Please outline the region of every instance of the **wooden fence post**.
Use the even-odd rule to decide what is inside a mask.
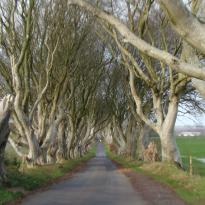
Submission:
[[[190,156],[189,163],[189,175],[192,176],[193,174],[193,167],[192,160],[192,156]]]

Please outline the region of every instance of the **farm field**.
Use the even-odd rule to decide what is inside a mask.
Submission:
[[[194,174],[198,174],[202,176],[205,176],[205,163],[199,161],[194,158],[205,158],[205,137],[203,136],[200,137],[190,138],[177,138],[177,143],[179,147],[181,155],[182,155],[182,159],[185,169],[189,170],[189,157],[192,156],[193,160],[193,172]]]

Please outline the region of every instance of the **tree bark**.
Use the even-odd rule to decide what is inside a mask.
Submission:
[[[203,69],[204,69],[203,65],[201,64],[196,52],[196,49],[195,49],[186,42],[184,40],[183,45],[183,47],[181,57],[182,60],[188,62],[188,63],[197,65]],[[192,3],[192,11],[196,17],[200,18],[198,19],[204,19],[205,21],[205,1],[199,0],[197,0]],[[192,86],[196,88],[203,98],[205,98],[205,82],[204,80],[200,80],[196,78],[192,78]],[[194,30],[194,33],[198,36],[200,35]]]
[[[8,140],[9,132],[10,134],[9,126],[9,122],[11,111],[11,103],[13,103],[13,97],[8,95],[3,98],[0,103],[0,184],[5,182],[6,180],[6,174],[4,164],[4,160],[5,148]]]
[[[178,99],[175,95],[175,97],[172,97],[171,101],[170,101],[167,114],[161,129],[159,133],[161,142],[162,158],[163,161],[175,162],[181,166],[182,168],[182,163],[179,150],[177,145],[176,142],[176,138],[174,134],[174,128],[176,120],[178,109]]]
[[[204,54],[205,54],[205,24],[204,26],[205,21],[204,17],[200,16],[196,16],[194,15],[187,9],[185,4],[183,0],[158,0],[161,4],[163,9],[167,14],[168,17],[171,22],[173,27],[179,35],[191,45],[195,48],[196,48]],[[196,0],[196,1],[199,5],[199,12],[202,12],[205,6],[205,2],[202,0]]]
[[[130,118],[128,122],[127,127],[125,134],[126,138],[126,153],[131,159],[135,159],[136,157],[136,146],[137,138],[134,128],[134,120],[132,116],[130,116]]]
[[[67,159],[66,152],[66,143],[65,130],[66,126],[64,121],[63,120],[59,126],[58,131],[58,149],[56,155],[57,162],[60,163],[65,160]]]
[[[75,138],[75,135],[74,124],[71,116],[68,116],[69,120],[69,128],[67,142],[66,141],[67,147],[67,158],[69,159],[73,157],[71,156],[72,154],[71,150],[73,142]]]
[[[143,124],[142,126],[141,124],[139,131],[139,135],[137,143],[137,156],[138,160],[144,160],[144,152],[149,142],[149,132],[150,128],[147,125]]]

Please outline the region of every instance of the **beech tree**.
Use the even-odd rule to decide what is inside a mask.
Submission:
[[[13,97],[9,95],[7,95],[1,100],[0,105],[0,184],[5,182],[6,180],[6,174],[4,164],[4,160],[5,148],[7,143],[10,130],[9,127],[9,121],[12,109],[13,99]]]
[[[161,140],[162,150],[162,156],[163,160],[174,161],[181,164],[180,154],[179,154],[173,134],[174,127],[176,119],[179,100],[184,91],[189,80],[187,77],[188,76],[204,80],[204,72],[198,64],[190,64],[182,58],[180,59],[179,55],[171,49],[169,47],[166,43],[167,40],[164,33],[161,37],[165,41],[160,44],[154,40],[153,35],[150,39],[144,37],[143,25],[145,28],[144,30],[148,29],[145,24],[148,18],[149,8],[153,1],[146,1],[144,9],[141,16],[139,17],[138,36],[132,28],[135,26],[133,24],[131,29],[119,20],[113,15],[103,11],[85,1],[77,0],[69,0],[68,4],[76,4],[84,8],[90,12],[106,25],[108,25],[108,29],[111,28],[108,32],[116,41],[116,43],[122,54],[122,57],[125,65],[129,71],[130,75],[130,88],[135,101],[137,114],[143,121],[159,134]],[[155,116],[154,121],[145,115],[142,106],[143,99],[139,94],[139,92],[136,87],[136,79],[140,79],[144,81],[146,88],[150,90],[153,101],[153,109],[152,114]],[[143,67],[140,67],[133,52],[129,47],[131,47],[138,50],[144,66],[145,66],[147,71],[144,71]],[[131,7],[129,4],[128,11],[128,15],[131,19],[130,23],[134,22],[134,15],[131,11]],[[150,57],[159,60],[160,64],[150,58]],[[181,1],[175,5],[183,4]],[[151,46],[153,45],[158,45],[158,47]],[[176,74],[176,72],[184,74]],[[188,42],[187,38],[184,39]],[[164,7],[163,1],[161,1]]]
[[[194,65],[189,64],[178,58],[174,56],[168,52],[155,47],[143,40],[138,36],[133,33],[128,27],[114,16],[95,7],[85,1],[79,0],[68,0],[68,4],[75,4],[80,6],[84,8],[90,12],[95,16],[110,24],[112,26],[121,34],[123,38],[123,42],[130,44],[137,48],[137,49],[143,53],[144,53],[149,56],[159,60],[170,66],[170,67],[178,72],[182,73],[189,76],[204,80],[205,78],[205,73],[203,69],[202,70],[200,66],[194,64]],[[174,5],[177,5],[179,9],[184,8],[182,10],[186,12],[184,14],[184,18],[177,18],[176,22],[181,20],[178,19],[186,19],[187,16],[185,14],[188,14],[189,16],[193,16],[188,10],[182,0],[178,1],[176,0]],[[175,11],[176,10],[172,9],[172,12],[175,16]],[[199,29],[203,27],[203,25],[199,25]],[[183,12],[179,13],[183,15]],[[196,18],[192,18],[194,19],[198,21]],[[174,4],[173,1],[171,4]],[[165,2],[169,2],[168,0]],[[170,3],[166,3],[168,4],[170,5]],[[196,23],[197,27],[198,23]],[[181,7],[178,6],[180,5]]]
[[[51,163],[78,156],[78,145],[82,146],[85,153],[85,145],[91,144],[95,136],[99,121],[95,119],[98,108],[92,110],[94,103],[97,89],[105,66],[109,63],[109,59],[104,59],[105,48],[100,42],[92,33],[94,21],[92,17],[77,9],[73,8],[68,8],[67,1],[48,1],[44,2],[38,1],[10,1],[6,2],[1,2],[1,11],[3,15],[1,17],[1,45],[2,51],[1,60],[2,88],[5,93],[11,92],[14,96],[14,111],[12,115],[12,132],[9,139],[10,143],[18,155],[24,159],[30,165]],[[22,152],[22,147],[27,151]],[[16,65],[19,66],[17,70]]]
[[[59,162],[85,154],[97,135],[104,129],[112,135],[120,153],[135,157],[137,153],[141,159],[146,145],[146,138],[145,131],[148,127],[160,136],[163,160],[174,161],[181,165],[181,160],[173,132],[179,104],[188,101],[195,103],[195,89],[204,96],[204,82],[205,78],[204,63],[204,9],[205,3],[201,0],[194,1],[188,6],[181,0],[170,1],[166,0],[130,1],[126,0],[116,1],[117,10],[113,6],[113,0],[110,7],[108,1],[98,2],[94,4],[81,0],[58,0],[52,1],[16,0],[0,1],[0,90],[3,104],[0,110],[2,114],[2,127],[0,131],[1,153],[4,153],[5,145],[9,134],[9,142],[17,153],[29,166]],[[1,154],[0,174],[4,179],[3,162],[3,154]],[[120,8],[122,16],[118,14]],[[100,9],[100,5],[106,10]]]

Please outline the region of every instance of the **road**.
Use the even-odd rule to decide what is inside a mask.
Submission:
[[[80,172],[75,174],[72,178],[60,183],[56,184],[52,186],[46,191],[32,195],[28,197],[23,201],[22,200],[22,205],[148,205],[148,203],[142,199],[140,195],[132,186],[128,178],[117,170],[114,164],[105,156],[103,144],[98,144],[97,150],[96,157],[90,160],[87,164],[85,168]]]

